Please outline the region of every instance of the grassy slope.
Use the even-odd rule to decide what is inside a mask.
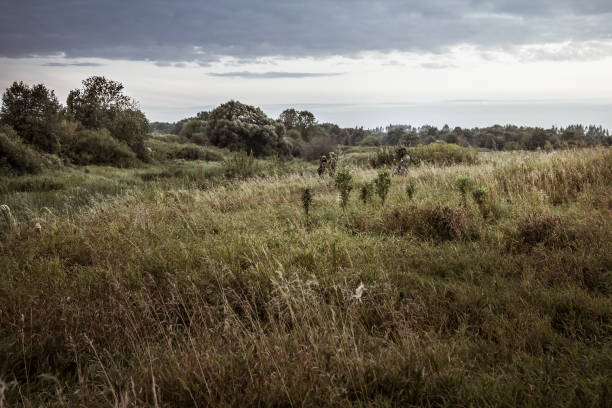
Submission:
[[[9,404],[108,406],[272,405],[341,406],[351,405],[502,406],[605,406],[612,398],[612,199],[612,154],[605,150],[585,150],[573,152],[481,154],[481,165],[413,168],[408,178],[416,183],[416,196],[409,202],[404,191],[407,178],[395,177],[384,208],[377,199],[363,206],[354,190],[347,214],[340,212],[331,180],[308,175],[260,178],[202,189],[181,179],[147,182],[134,175],[142,170],[95,169],[78,183],[86,183],[106,172],[118,172],[109,179],[125,184],[117,198],[93,200],[78,204],[85,212],[41,210],[35,193],[5,194],[0,199],[9,204],[21,222],[4,234],[0,249],[0,378],[11,386],[4,394]],[[462,175],[489,189],[483,216],[472,200],[465,209],[453,183]],[[300,186],[312,185],[314,196],[310,222],[305,223],[300,204]],[[375,178],[375,170],[354,170],[358,183]],[[25,220],[36,215],[43,231],[37,234]],[[360,302],[352,295],[362,281],[366,289]]]

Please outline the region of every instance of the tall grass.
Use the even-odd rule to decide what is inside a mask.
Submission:
[[[611,152],[600,148],[583,151],[486,156],[477,164],[446,166],[427,164],[409,170],[415,193],[408,201],[403,178],[391,183],[385,206],[349,199],[344,217],[338,217],[337,193],[331,180],[300,172],[281,177],[276,174],[214,185],[206,189],[174,179],[146,182],[138,177],[142,169],[114,170],[123,190],[113,198],[101,198],[78,213],[64,214],[52,205],[42,212],[34,199],[13,200],[10,208],[17,214],[35,213],[41,216],[41,233],[32,230],[29,218],[18,215],[15,227],[3,232],[0,248],[0,375],[7,406],[607,406],[612,394],[612,281]],[[464,205],[454,186],[461,175],[488,189],[486,202],[492,215],[483,219],[477,203],[468,196]],[[308,226],[302,222],[302,185],[312,188]],[[376,177],[373,169],[354,169],[355,186]],[[106,170],[94,168],[79,183],[102,175]],[[359,300],[353,295],[362,282],[365,288]]]

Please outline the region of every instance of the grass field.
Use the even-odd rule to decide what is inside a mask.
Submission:
[[[347,209],[341,210],[333,179],[317,177],[314,164],[251,159],[214,151],[213,160],[225,155],[226,161],[175,161],[133,169],[78,167],[0,181],[2,239],[0,243],[0,400],[6,406],[101,406],[479,406],[606,407],[612,403],[612,154],[604,148],[567,151],[478,153],[474,164],[415,164],[406,176],[394,176],[385,205],[376,194],[365,204],[359,200],[360,187],[378,175],[368,164],[369,151],[346,151],[338,166],[350,166],[354,183]],[[311,187],[313,199],[307,219],[301,203],[302,187]],[[456,185],[461,177],[469,187],[464,198]],[[476,201],[472,189],[483,191]],[[412,199],[405,191],[413,185]]]

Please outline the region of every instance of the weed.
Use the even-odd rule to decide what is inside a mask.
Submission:
[[[353,188],[353,177],[349,169],[345,167],[336,172],[334,183],[335,187],[339,190],[340,196],[340,204],[343,211],[345,210],[349,200],[350,193]]]
[[[367,204],[370,200],[374,190],[374,183],[372,182],[365,182],[362,186],[360,190],[360,200],[364,203],[362,204]]]
[[[410,201],[411,200],[412,200],[414,195],[416,191],[416,183],[413,181],[415,180],[409,180],[405,187],[405,191]]]
[[[309,213],[310,206],[312,202],[312,188],[310,187],[303,187],[301,190],[301,198],[302,206],[304,210],[306,220],[308,221]]]
[[[485,205],[485,201],[487,197],[489,192],[486,187],[478,187],[473,189],[471,193],[474,200],[478,206],[480,211],[484,218],[486,218],[488,211]]]
[[[374,181],[375,187],[377,194],[381,199],[383,206],[389,190],[391,184],[391,176],[389,171],[385,170],[382,170],[378,172],[377,178]]]
[[[464,207],[467,207],[467,196],[472,186],[473,182],[467,177],[460,177],[455,180],[455,187],[459,190]]]

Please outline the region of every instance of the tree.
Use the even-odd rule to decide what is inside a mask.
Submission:
[[[290,144],[285,139],[285,127],[282,122],[269,118],[261,109],[232,100],[214,109],[210,114],[207,124],[207,133],[212,144],[221,147],[227,147],[231,150],[245,150],[251,152],[256,156],[269,155],[277,153],[288,154],[291,149]]]
[[[32,144],[45,151],[55,153],[59,150],[59,140],[56,125],[59,120],[59,114],[61,107],[53,91],[48,89],[42,83],[31,87],[21,82],[15,82],[4,93],[2,99],[2,107],[0,111],[0,121],[12,127],[25,142]]]
[[[120,82],[109,80],[101,76],[93,76],[82,81],[83,89],[77,89],[70,92],[67,101],[68,113],[87,129],[108,129],[112,137],[128,145],[137,155],[139,159],[143,160],[147,158],[146,150],[144,146],[144,139],[150,128],[146,117],[139,109],[136,102],[122,92],[124,88]]]
[[[300,111],[299,112],[292,108],[284,110],[280,115],[278,120],[283,123],[283,124],[287,130],[298,129],[301,133],[303,138],[307,138],[307,131],[316,124],[316,120],[314,114],[306,110]]]
[[[92,76],[82,81],[83,89],[72,90],[67,99],[67,104],[68,112],[85,127],[89,129],[94,129],[107,128],[117,112],[129,109],[138,110],[137,104],[130,98],[123,94],[123,86],[120,82],[109,80],[101,76]]]

